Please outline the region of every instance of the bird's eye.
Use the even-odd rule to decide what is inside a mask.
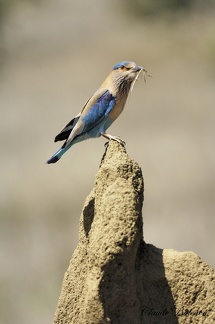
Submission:
[[[122,64],[119,68],[119,69],[124,70],[129,70],[130,68],[123,65]]]

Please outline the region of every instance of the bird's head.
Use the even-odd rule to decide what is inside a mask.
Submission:
[[[124,92],[126,92],[130,90],[132,90],[134,84],[142,71],[147,71],[142,67],[137,65],[133,62],[127,61],[123,61],[121,62],[116,64],[113,69],[112,74],[113,81],[117,87]]]
[[[128,61],[123,61],[118,63],[114,66],[113,71],[118,74],[122,74],[125,77],[127,77],[131,79],[134,79],[138,73],[139,73],[143,70],[146,70],[143,67],[139,66],[136,65],[136,63]]]

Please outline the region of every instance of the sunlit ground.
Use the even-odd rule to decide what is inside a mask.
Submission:
[[[100,85],[116,63],[122,60],[131,60],[145,67],[154,78],[148,78],[146,85],[143,79],[138,80],[122,115],[109,130],[112,135],[119,135],[125,140],[128,154],[138,162],[142,169],[145,181],[145,200],[143,210],[145,240],[161,248],[172,248],[181,251],[191,250],[214,267],[215,161],[214,139],[215,134],[215,23],[213,14],[182,16],[171,21],[155,20],[138,21],[118,11],[114,3],[108,5],[97,0],[95,6],[85,0],[75,3],[65,1],[47,1],[37,6],[23,6],[13,11],[4,25],[4,57],[1,69],[0,89],[1,129],[1,192],[0,196],[1,216],[0,236],[1,240],[1,270],[0,323],[41,324],[51,323],[60,292],[62,279],[78,240],[78,223],[85,197],[91,191],[104,149],[104,138],[87,141],[75,146],[55,165],[45,165],[46,160],[60,147],[52,141],[55,136],[73,116],[79,112],[85,102]]]

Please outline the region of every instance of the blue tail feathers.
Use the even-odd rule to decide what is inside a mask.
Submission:
[[[59,157],[54,155],[54,156],[50,158],[47,162],[47,164],[55,163],[61,158]]]
[[[48,164],[56,163],[69,148],[69,147],[67,148],[61,148],[47,161],[47,165]]]

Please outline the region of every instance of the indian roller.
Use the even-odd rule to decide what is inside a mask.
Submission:
[[[123,110],[129,93],[132,89],[141,72],[143,71],[148,72],[142,67],[137,65],[133,62],[127,61],[122,61],[114,66],[112,71],[92,97],[87,101],[80,113],[71,120],[55,138],[54,142],[61,141],[65,141],[63,145],[47,162],[49,164],[57,162],[74,144],[90,138],[94,138],[102,136],[110,140],[115,140],[121,143],[123,142],[120,138],[106,133],[106,131],[121,113]]]

